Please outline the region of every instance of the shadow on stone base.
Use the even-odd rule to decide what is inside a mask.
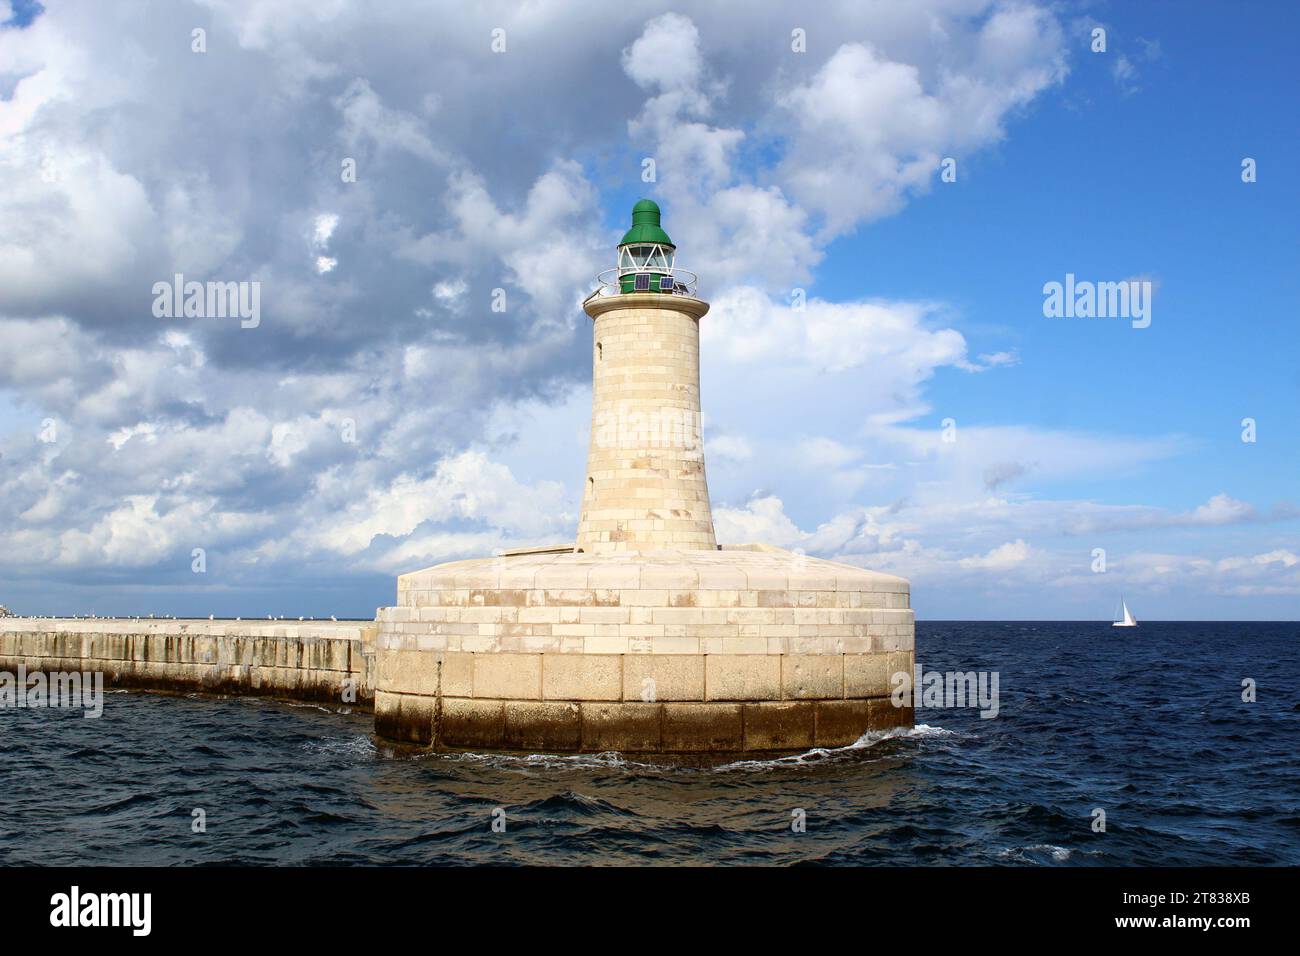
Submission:
[[[895,708],[889,698],[755,702],[583,702],[437,698],[380,691],[375,702],[376,734],[391,741],[449,751],[496,751],[537,753],[618,752],[630,754],[720,754],[786,752],[847,746],[868,732],[913,726],[912,707]]]

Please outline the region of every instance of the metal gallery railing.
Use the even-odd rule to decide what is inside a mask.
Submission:
[[[698,288],[698,276],[694,273],[677,267],[645,266],[641,267],[620,267],[602,271],[597,277],[598,286],[585,301],[599,297],[641,292],[695,296]]]

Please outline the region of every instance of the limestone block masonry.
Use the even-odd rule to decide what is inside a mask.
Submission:
[[[647,548],[711,549],[716,547],[704,466],[699,379],[699,320],[709,305],[696,298],[645,293],[591,300],[586,307],[593,320],[593,413],[587,473],[576,547],[586,553]]]
[[[197,620],[142,620],[9,618],[0,620],[0,671],[17,674],[21,665],[28,673],[101,672],[108,687],[272,697],[369,708],[373,700],[374,645],[378,627],[371,622],[245,622]],[[346,689],[355,690],[355,701],[347,700]]]
[[[891,705],[891,675],[913,669],[914,621],[903,579],[767,547],[753,549],[526,555],[450,563],[399,577],[397,607],[380,609],[375,691],[376,729],[381,736],[436,748],[680,753],[796,750],[853,744],[865,731],[912,725],[912,711]]]

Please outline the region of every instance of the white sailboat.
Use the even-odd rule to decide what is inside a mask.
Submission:
[[[1122,612],[1122,620],[1113,622],[1112,627],[1135,627],[1139,625],[1128,608],[1126,602],[1121,598]]]

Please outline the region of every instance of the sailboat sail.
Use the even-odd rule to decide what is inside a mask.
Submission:
[[[1133,627],[1137,626],[1137,622],[1128,608],[1126,602],[1122,599],[1121,603],[1122,607],[1122,619],[1113,623],[1114,627]]]

